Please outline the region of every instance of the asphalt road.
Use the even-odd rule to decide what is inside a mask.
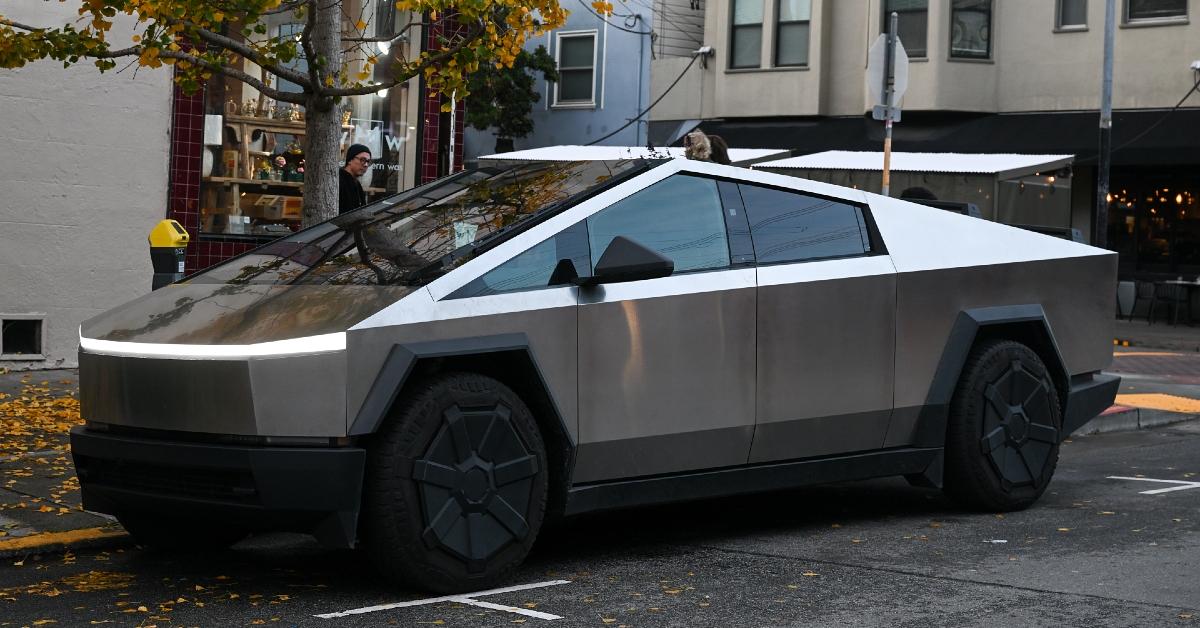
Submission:
[[[193,626],[297,625],[312,626],[577,626],[1200,626],[1200,423],[1079,438],[1065,444],[1056,478],[1044,498],[1029,511],[1001,515],[960,512],[935,492],[890,479],[578,518],[546,534],[513,584],[561,583],[452,601],[420,603],[427,595],[382,584],[356,553],[323,550],[301,536],[268,536],[246,541],[227,552],[203,555],[159,554],[133,548],[6,560],[0,567],[0,626]],[[327,619],[319,615],[400,602],[411,605]],[[1193,481],[1198,485],[1151,482],[1146,479]],[[1144,490],[1178,489],[1148,496]]]

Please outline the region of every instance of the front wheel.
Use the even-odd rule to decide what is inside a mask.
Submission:
[[[993,511],[1009,511],[1027,508],[1037,500],[1050,482],[1057,464],[1062,427],[1061,408],[1057,391],[1042,360],[1028,346],[1009,340],[990,340],[979,344],[971,352],[952,398],[946,438],[944,488],[949,497],[969,508]]]
[[[403,398],[369,448],[363,528],[366,549],[380,571],[397,582],[439,592],[459,592],[489,588],[508,577],[528,554],[544,518],[548,489],[545,448],[532,413],[515,393],[497,380],[471,373],[445,373],[424,380]]]

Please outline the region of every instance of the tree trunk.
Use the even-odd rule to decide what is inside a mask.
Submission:
[[[343,166],[340,147],[341,127],[340,109],[334,99],[309,93],[306,108],[306,141],[303,221],[302,226],[307,227],[336,216],[338,212],[339,169]],[[316,72],[320,81],[329,76],[335,76],[341,67],[340,22],[338,18],[342,2],[313,2],[308,9],[317,12],[311,35],[311,45],[316,58],[308,60],[311,72]]]
[[[343,166],[340,145],[340,112],[329,100],[309,97],[306,114],[306,131],[307,149],[305,155],[304,201],[302,226],[307,227],[322,222],[337,215],[339,194],[339,169]]]

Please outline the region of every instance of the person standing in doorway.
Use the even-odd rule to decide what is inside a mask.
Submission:
[[[367,200],[365,192],[359,181],[360,177],[367,172],[371,164],[371,154],[368,148],[361,144],[352,144],[347,151],[343,168],[339,172],[339,214],[354,210],[366,204]]]

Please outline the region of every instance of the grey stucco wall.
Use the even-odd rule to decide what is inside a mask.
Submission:
[[[1055,27],[1056,3],[1050,0],[993,0],[992,55],[985,61],[950,58],[951,1],[928,2],[927,56],[910,62],[908,89],[902,103],[906,111],[1033,112],[1093,110],[1099,108],[1105,7],[1103,0],[1088,0],[1086,29],[1059,32]],[[693,118],[699,110],[707,118],[767,116],[859,116],[873,105],[864,87],[867,50],[880,32],[883,0],[812,0],[812,25],[808,68],[768,68],[774,38],[776,2],[764,0],[763,68],[729,69],[731,2],[708,2],[705,15],[705,41],[717,50],[707,69],[691,69],[693,87],[681,83],[649,114],[654,121]],[[1200,5],[1190,1],[1188,18],[1161,22],[1119,23],[1115,37],[1113,106],[1117,109],[1171,108],[1196,79],[1189,65],[1200,58]],[[658,59],[652,64],[653,86],[651,98],[659,97],[679,72],[677,59]]]
[[[40,61],[16,70],[0,70],[0,134],[5,148],[0,153],[0,319],[6,314],[43,314],[42,360],[1,360],[0,367],[16,369],[73,366],[77,363],[78,327],[82,320],[149,291],[152,272],[146,237],[152,226],[166,215],[169,152],[170,74],[164,69],[100,73],[86,61],[67,70],[55,61]],[[0,15],[34,25],[59,25],[78,18],[70,4],[0,0]],[[118,24],[109,35],[119,48],[129,38],[128,24]]]
[[[528,137],[515,139],[515,150],[563,144],[586,144],[617,129],[649,104],[649,89],[651,52],[649,37],[621,30],[614,25],[634,24],[628,30],[648,31],[652,16],[649,8],[637,1],[617,5],[617,12],[641,15],[635,22],[612,16],[607,24],[579,3],[563,4],[572,10],[564,27],[528,41],[525,49],[533,50],[540,45],[546,46],[551,55],[555,56],[556,33],[595,30],[597,40],[595,83],[595,105],[590,107],[555,107],[553,101],[553,86],[539,78],[534,88],[542,99],[535,104],[531,113],[534,129]],[[464,139],[464,157],[469,162],[480,156],[494,153],[496,139],[491,131],[481,131],[468,127]],[[599,144],[604,145],[646,145],[646,115],[641,123],[635,123]],[[472,106],[469,98],[466,107]]]

